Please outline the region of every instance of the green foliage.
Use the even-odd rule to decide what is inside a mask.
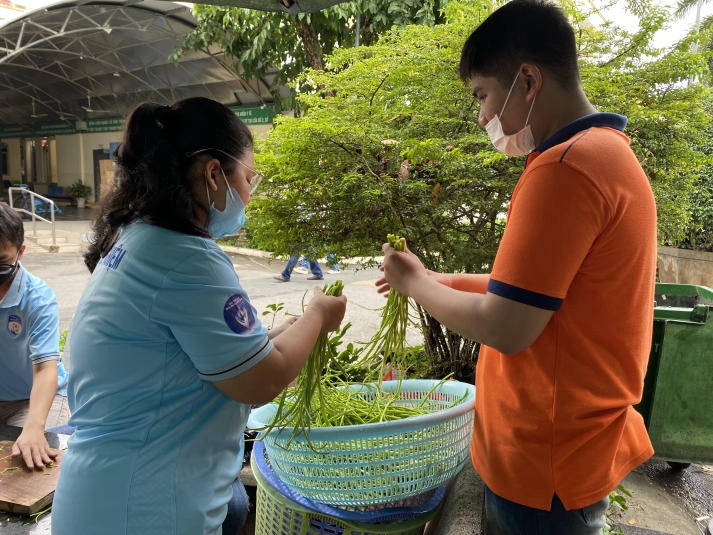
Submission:
[[[262,311],[262,316],[270,316],[270,325],[265,327],[269,330],[273,328],[275,324],[276,319],[279,312],[283,311],[285,307],[283,302],[278,303],[274,303],[266,305],[266,310]]]
[[[622,485],[618,485],[616,489],[609,494],[609,502],[611,508],[613,506],[623,510],[628,510],[627,497],[632,497],[632,494]],[[603,530],[604,535],[624,535],[622,528],[612,528],[608,518]]]
[[[691,197],[691,216],[684,238],[679,241],[673,243],[676,247],[701,251],[713,252],[713,166],[708,165],[704,173],[694,182]]]
[[[405,348],[404,354],[402,356],[401,360],[404,365],[404,369],[399,371],[397,374],[399,378],[416,379],[438,376],[446,377],[449,373],[439,374],[434,372],[432,363],[423,345],[418,345]]]
[[[72,196],[76,199],[81,198],[86,198],[92,193],[92,188],[79,180],[76,180],[73,184],[69,186],[69,191]]]
[[[239,62],[246,79],[276,65],[281,73],[274,83],[293,79],[301,117],[279,116],[269,138],[258,145],[257,161],[269,178],[248,208],[248,234],[251,245],[287,257],[297,245],[332,252],[339,258],[378,256],[388,233],[403,235],[428,268],[440,271],[489,272],[497,249],[511,192],[523,168],[523,158],[507,158],[494,150],[477,121],[478,105],[458,78],[457,69],[462,44],[473,29],[493,10],[493,3],[485,0],[442,1],[441,19],[434,16],[436,3],[402,2],[351,2],[315,14],[293,17],[210,7],[197,8],[201,25],[184,46],[193,48],[217,43]],[[708,66],[710,33],[692,34],[668,50],[656,49],[652,39],[667,21],[667,13],[650,0],[628,2],[631,12],[640,19],[639,29],[631,34],[612,23],[595,29],[582,9],[568,0],[562,3],[575,26],[580,52],[580,66],[585,92],[598,109],[628,116],[627,136],[650,179],[658,205],[660,243],[678,243],[690,236],[689,221],[710,226],[710,204],[696,201],[710,198],[692,192],[711,192],[708,149],[710,97]],[[448,332],[420,310],[426,353],[440,356],[434,366],[462,377],[469,371],[451,369],[463,362],[474,367],[478,346]],[[361,13],[361,41],[371,46],[353,47],[355,12]],[[306,31],[319,35],[318,46],[307,51]],[[427,25],[402,26],[410,19]],[[378,41],[374,36],[392,26]],[[693,51],[693,42],[704,45]]]
[[[478,122],[474,100],[457,76],[460,47],[481,14],[487,11],[475,4],[454,23],[432,27],[410,26],[390,32],[371,47],[341,48],[326,59],[324,71],[308,70],[296,81],[300,87],[320,87],[320,92],[300,93],[300,107],[307,112],[300,118],[280,117],[269,138],[258,146],[257,160],[269,179],[259,196],[247,207],[251,244],[284,256],[289,255],[296,244],[317,244],[341,258],[379,256],[382,243],[390,232],[406,236],[410,249],[417,253],[428,267],[435,270],[481,272],[489,270],[503,227],[502,213],[522,166],[522,160],[510,160],[495,152]],[[428,344],[427,351],[449,348],[448,344]],[[450,353],[434,359],[452,361]],[[475,344],[463,341],[472,351]]]
[[[701,173],[696,176],[689,194],[691,208],[690,213],[690,219],[683,237],[676,241],[672,241],[668,244],[681,248],[702,251],[713,252],[713,128],[708,133],[704,145],[699,149],[707,156],[707,161]]]
[[[707,61],[708,53],[696,53],[691,47],[696,38],[709,39],[710,35],[690,35],[669,49],[657,49],[653,44],[653,38],[664,26],[668,19],[667,11],[647,0],[636,3],[640,20],[639,30],[633,34],[609,24],[600,31],[593,30],[584,23],[579,27],[580,61],[583,83],[587,95],[600,111],[609,111],[626,115],[629,120],[626,131],[631,140],[631,145],[650,179],[657,203],[660,243],[676,242],[683,237],[690,215],[691,191],[698,175],[703,170],[707,157],[698,149],[707,137],[710,123],[710,87],[694,80],[708,79]]]
[[[323,91],[299,95],[306,114],[299,118],[282,117],[266,142],[259,146],[258,160],[270,181],[248,208],[252,240],[258,247],[288,256],[293,245],[317,240],[340,258],[379,255],[382,243],[389,232],[406,236],[410,249],[420,255],[430,269],[479,272],[489,268],[502,228],[501,213],[523,162],[504,159],[492,149],[482,128],[476,124],[474,101],[456,75],[461,44],[472,28],[473,20],[461,20],[459,24],[440,25],[430,28],[411,26],[388,34],[371,47],[340,49],[327,59],[325,72],[309,70],[298,80]]]
[[[460,47],[470,31],[500,3],[481,0],[364,0],[342,3],[316,13],[298,15],[202,5],[194,7],[198,25],[173,56],[218,46],[233,60],[232,67],[247,80],[257,77],[269,80],[277,103],[279,86],[292,80],[301,94],[297,108],[315,107],[304,124],[294,125],[283,119],[281,136],[268,148],[283,151],[280,174],[295,163],[303,168],[302,178],[273,176],[276,182],[303,183],[286,201],[298,203],[309,211],[324,191],[314,187],[303,202],[307,171],[325,185],[338,180],[342,203],[359,198],[360,229],[350,241],[357,252],[376,246],[373,236],[396,230],[408,236],[429,235],[437,240],[454,226],[441,227],[454,213],[444,214],[455,191],[463,198],[495,196],[503,207],[509,198],[499,192],[502,183],[513,183],[522,162],[505,163],[487,147],[482,133],[466,115],[477,110],[454,75]],[[701,239],[690,240],[702,221],[708,222],[698,192],[707,191],[698,181],[708,158],[700,151],[709,121],[708,86],[694,81],[709,81],[710,31],[693,32],[669,50],[655,49],[652,38],[666,26],[671,14],[652,0],[628,1],[629,15],[639,18],[639,29],[631,34],[611,22],[599,29],[590,25],[596,9],[588,12],[570,0],[562,2],[577,30],[583,82],[588,96],[599,109],[629,116],[628,135],[651,181],[658,204],[660,243],[689,243],[695,248]],[[273,243],[281,243],[316,226],[302,217],[294,231],[275,236]],[[487,209],[474,224],[484,223],[494,240],[498,235],[498,223]],[[423,218],[414,221],[408,211],[398,217],[394,212],[403,208],[402,198],[416,212],[434,216],[424,228]],[[441,213],[413,200],[426,200],[430,194],[438,203]],[[328,144],[324,151],[304,150],[314,139]],[[388,181],[405,177],[414,183],[403,187]],[[385,204],[391,213],[388,220],[401,220],[399,226],[385,221]],[[280,214],[295,219],[295,210],[278,209]],[[316,212],[334,209],[330,198]],[[693,3],[680,0],[679,14]],[[467,183],[476,181],[481,187],[476,192]],[[332,234],[347,233],[343,223]],[[379,43],[379,38],[390,29],[397,29]],[[452,264],[463,267],[468,263],[461,258]],[[302,143],[289,137],[307,135]],[[308,164],[303,161],[314,156],[322,157]],[[268,247],[285,254],[284,247]],[[352,48],[356,42],[371,46]],[[262,235],[254,243],[266,243]],[[705,19],[701,27],[711,27]]]
[[[621,509],[627,510],[628,508],[626,497],[632,497],[632,494],[624,487],[620,483],[615,490],[610,493],[609,498],[610,505],[614,504]]]
[[[60,354],[64,351],[68,335],[68,330],[64,330],[60,332],[59,339],[59,350]]]
[[[470,32],[492,9],[491,2],[447,2],[445,23],[431,27],[409,26],[392,30],[370,47],[340,48],[325,58],[323,70],[308,69],[296,79],[296,87],[321,89],[299,93],[300,118],[279,117],[269,138],[259,146],[258,162],[270,179],[247,210],[252,245],[287,256],[296,244],[318,244],[342,258],[379,256],[385,235],[392,233],[406,236],[409,246],[431,270],[455,272],[489,272],[500,237],[511,192],[523,168],[522,158],[507,158],[494,150],[477,120],[478,106],[456,74],[461,47]],[[587,15],[571,3],[564,3],[579,38],[582,77],[587,94],[598,109],[628,115],[631,144],[650,178],[658,204],[661,242],[682,237],[690,215],[690,190],[706,160],[699,147],[709,126],[708,87],[688,80],[706,75],[706,57],[691,51],[691,38],[666,51],[654,49],[651,41],[666,19],[664,12],[646,0],[636,2],[641,27],[633,36],[611,25],[597,30],[587,23]],[[471,375],[479,347],[449,332],[420,310],[426,353],[438,356],[433,368],[460,378]]]
[[[342,381],[348,383],[361,383],[365,382],[370,373],[368,369],[357,366],[363,355],[364,347],[365,346],[351,342],[347,343],[345,347],[342,347],[344,337],[352,324],[347,323],[329,337],[327,349],[328,356],[326,360],[328,364],[328,368],[323,371],[322,375],[329,375],[333,377],[335,381]]]
[[[439,0],[360,0],[338,4],[317,12],[292,15],[281,12],[266,12],[252,9],[219,7],[199,4],[193,8],[198,24],[172,55],[173,60],[194,50],[221,49],[232,62],[230,67],[247,81],[253,79],[270,80],[270,88],[278,108],[282,102],[279,87],[292,81],[307,68],[321,69],[324,56],[332,53],[335,49],[354,46],[356,42],[367,45],[373,43],[388,29],[409,24],[434,24],[440,19]],[[284,105],[290,107],[292,103],[290,98]]]
[[[370,47],[340,48],[326,58],[324,71],[307,70],[296,80],[299,87],[321,87],[320,91],[301,93],[299,99],[306,116],[298,118],[281,117],[258,157],[271,182],[249,208],[253,244],[281,255],[288,255],[293,245],[318,241],[341,257],[378,255],[383,237],[392,232],[407,236],[409,245],[431,269],[477,272],[489,270],[502,228],[502,215],[508,204],[510,192],[522,169],[522,159],[507,159],[494,151],[476,121],[477,105],[456,75],[461,43],[491,8],[488,2],[449,2],[447,23],[432,27],[412,26],[394,30]],[[690,192],[707,159],[700,149],[710,123],[707,86],[688,81],[706,74],[706,56],[691,51],[692,36],[666,51],[653,48],[652,39],[666,21],[665,12],[646,1],[636,3],[641,14],[641,29],[633,35],[611,25],[597,31],[585,23],[587,15],[566,4],[579,36],[582,76],[587,94],[599,109],[629,116],[628,136],[651,181],[658,204],[661,243],[682,238],[690,216]]]

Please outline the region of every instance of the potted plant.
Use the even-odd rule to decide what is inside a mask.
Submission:
[[[85,208],[86,198],[92,193],[92,188],[79,180],[78,180],[69,187],[69,191],[72,196],[76,201],[79,208]]]

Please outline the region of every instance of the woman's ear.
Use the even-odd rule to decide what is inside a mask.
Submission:
[[[203,169],[203,174],[207,185],[210,190],[214,191],[218,191],[219,176],[222,178],[220,161],[214,158],[211,158],[205,162]]]

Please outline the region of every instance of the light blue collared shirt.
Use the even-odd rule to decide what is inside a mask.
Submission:
[[[58,368],[58,394],[65,395],[68,375],[59,359],[59,312],[55,294],[51,287],[41,279],[33,275],[20,265],[7,293],[0,303],[0,401],[12,401],[29,399],[33,381],[33,365],[56,359]]]

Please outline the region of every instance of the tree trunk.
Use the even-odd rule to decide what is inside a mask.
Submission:
[[[440,378],[452,373],[454,379],[469,383],[474,383],[476,365],[479,351],[479,344],[447,329],[434,318],[425,312],[421,307],[417,305],[418,312],[424,339],[424,349],[431,367],[433,376]]]
[[[322,49],[315,31],[311,23],[311,19],[307,17],[296,17],[297,32],[301,40],[306,54],[309,59],[310,66],[316,70],[323,70],[324,66],[322,55]]]

